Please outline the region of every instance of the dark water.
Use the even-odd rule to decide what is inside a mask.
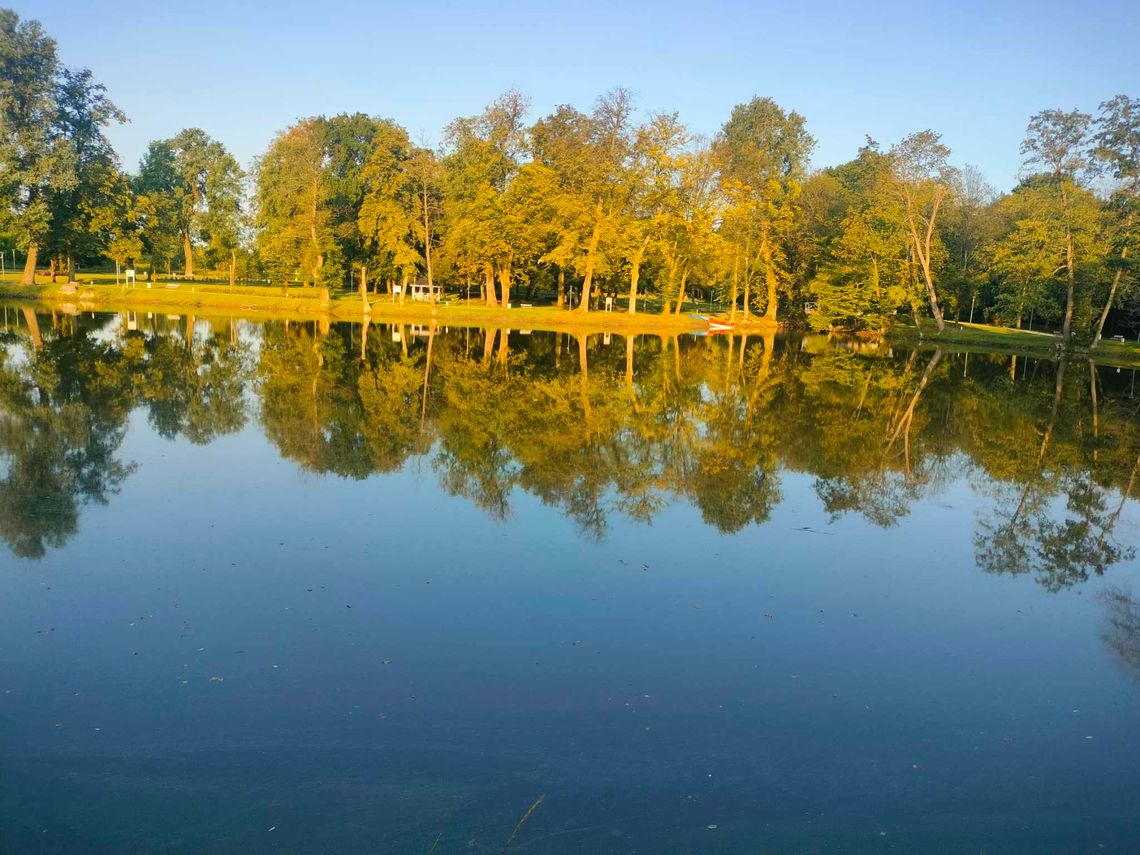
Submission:
[[[1140,581],[1134,548],[1140,538],[1140,421],[1132,371],[1072,362],[851,346],[815,339],[637,339],[447,330],[134,316],[35,317],[7,308],[0,382],[0,850],[8,852],[167,851],[256,852],[1140,852]]]

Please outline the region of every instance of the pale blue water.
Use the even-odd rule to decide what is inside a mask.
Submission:
[[[1140,591],[1137,563],[1130,554],[1054,593],[1030,575],[997,575],[979,569],[973,539],[994,503],[968,453],[935,456],[937,471],[894,527],[879,527],[854,511],[832,519],[822,505],[813,473],[779,455],[779,497],[768,520],[726,535],[705,521],[691,499],[672,490],[649,525],[616,510],[621,488],[606,487],[606,529],[601,540],[515,479],[505,520],[441,488],[443,392],[426,413],[432,447],[392,471],[348,479],[303,468],[266,439],[262,379],[245,378],[246,425],[203,444],[159,437],[136,398],[114,457],[135,466],[106,504],[80,504],[77,530],[36,559],[0,554],[0,845],[4,852],[502,852],[521,817],[540,795],[544,800],[510,842],[509,852],[1132,852],[1140,850],[1140,679],[1107,641],[1106,589]],[[1103,442],[1131,443],[1127,378],[1105,368]],[[1140,540],[1135,502],[1127,500],[1111,534],[1124,550]],[[961,356],[947,355],[938,402],[961,400]],[[538,333],[510,341],[516,359],[545,365]],[[933,441],[950,416],[933,401],[919,436]],[[789,379],[762,417],[775,420],[797,395]],[[1074,397],[1066,431],[1089,430],[1088,408]],[[613,337],[614,396],[622,396],[623,342]],[[1054,367],[1042,366],[1040,424],[1048,413]],[[600,343],[590,375],[602,385],[607,351]],[[1043,502],[1056,520],[1064,519],[1065,499],[1059,493]],[[73,336],[45,334],[49,348],[74,349]],[[359,331],[332,329],[350,353]],[[901,372],[907,354],[876,357]],[[557,371],[578,369],[573,344]],[[15,453],[0,455],[10,488]],[[1087,367],[1071,383],[1087,394]],[[1121,488],[1105,486],[1112,511]],[[989,373],[1005,377],[1008,358]]]

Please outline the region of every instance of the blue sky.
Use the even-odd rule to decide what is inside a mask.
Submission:
[[[888,145],[911,131],[929,127],[942,133],[957,163],[976,163],[999,190],[1013,186],[1020,165],[1018,148],[1029,115],[1049,107],[1095,111],[1097,104],[1118,92],[1140,97],[1140,3],[1110,0],[1093,3],[967,1],[955,4],[868,2],[728,3],[715,0],[675,5],[666,2],[440,3],[195,2],[171,4],[133,0],[115,3],[38,0],[13,4],[20,16],[38,18],[57,40],[64,63],[91,68],[132,122],[110,133],[126,167],[133,169],[150,139],[171,136],[185,126],[199,126],[225,143],[245,165],[266,147],[273,134],[302,116],[355,110],[391,118],[434,142],[451,117],[476,113],[500,92],[517,87],[533,99],[532,119],[565,102],[587,110],[599,94],[619,84],[632,90],[641,111],[676,110],[696,132],[713,134],[735,104],[763,94],[804,115],[818,143],[813,162],[820,167],[850,159],[867,134]]]

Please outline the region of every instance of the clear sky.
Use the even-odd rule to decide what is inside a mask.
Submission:
[[[37,18],[56,39],[65,64],[90,67],[132,122],[110,133],[126,167],[133,170],[148,141],[197,125],[225,143],[245,165],[264,149],[274,133],[302,116],[354,111],[389,117],[434,143],[450,118],[475,113],[506,88],[519,88],[533,99],[532,119],[564,102],[587,110],[599,94],[619,84],[632,90],[641,111],[676,110],[696,132],[712,134],[736,104],[762,94],[804,115],[818,143],[813,163],[824,166],[850,159],[867,134],[887,145],[914,130],[930,127],[942,133],[958,164],[976,163],[1000,191],[1012,187],[1020,165],[1018,148],[1029,115],[1050,107],[1095,111],[1099,102],[1119,93],[1140,96],[1140,1],[964,0],[958,3],[839,2],[734,3],[709,0],[679,4],[618,0],[571,3],[441,2],[198,2],[21,0],[13,5],[20,16]]]

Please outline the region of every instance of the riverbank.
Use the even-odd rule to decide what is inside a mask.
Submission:
[[[924,347],[944,346],[959,351],[1028,355],[1046,358],[1055,358],[1065,352],[1059,335],[1037,331],[968,323],[947,323],[943,332],[939,333],[932,321],[918,328],[911,324],[899,324],[886,335],[889,341]],[[1140,366],[1140,343],[1129,341],[1121,342],[1103,338],[1095,350],[1076,344],[1067,351],[1070,358],[1092,359],[1101,363],[1126,367]]]
[[[430,324],[582,333],[613,332],[636,335],[672,335],[703,331],[707,326],[688,311],[679,315],[656,312],[594,311],[585,314],[551,306],[533,306],[516,303],[510,307],[490,306],[477,301],[449,300],[433,306],[425,302],[392,302],[388,295],[369,294],[369,311],[365,313],[359,294],[341,294],[324,301],[318,288],[293,287],[286,293],[263,286],[235,286],[187,281],[161,283],[149,288],[144,284],[127,288],[108,282],[79,283],[72,292],[59,283],[22,286],[10,280],[0,282],[0,299],[32,303],[45,309],[72,314],[84,311],[160,311],[258,319],[360,321],[367,317],[375,323]],[[959,351],[1028,355],[1054,359],[1062,352],[1059,336],[1050,333],[966,323],[948,323],[940,334],[931,322],[919,328],[907,323],[896,326],[885,336],[888,342],[925,348],[944,347]],[[1094,351],[1082,346],[1072,348],[1068,355],[1123,367],[1140,367],[1140,343],[1103,340]],[[769,335],[777,326],[754,316],[745,322],[738,313],[733,332]]]
[[[294,287],[286,293],[263,286],[223,286],[184,281],[147,288],[144,283],[130,288],[105,283],[77,284],[73,292],[60,284],[25,286],[0,281],[0,299],[28,301],[59,311],[177,310],[199,314],[239,313],[245,316],[360,321],[367,315],[373,322],[426,324],[434,321],[441,324],[560,331],[617,332],[644,334],[699,332],[707,326],[687,311],[681,314],[629,313],[623,310],[580,312],[549,306],[533,306],[517,303],[508,306],[490,306],[476,301],[450,300],[434,305],[422,301],[392,302],[390,296],[370,294],[367,314],[359,294],[342,294],[323,301],[320,289]],[[742,324],[738,317],[736,331],[772,332],[776,325],[758,318]]]

